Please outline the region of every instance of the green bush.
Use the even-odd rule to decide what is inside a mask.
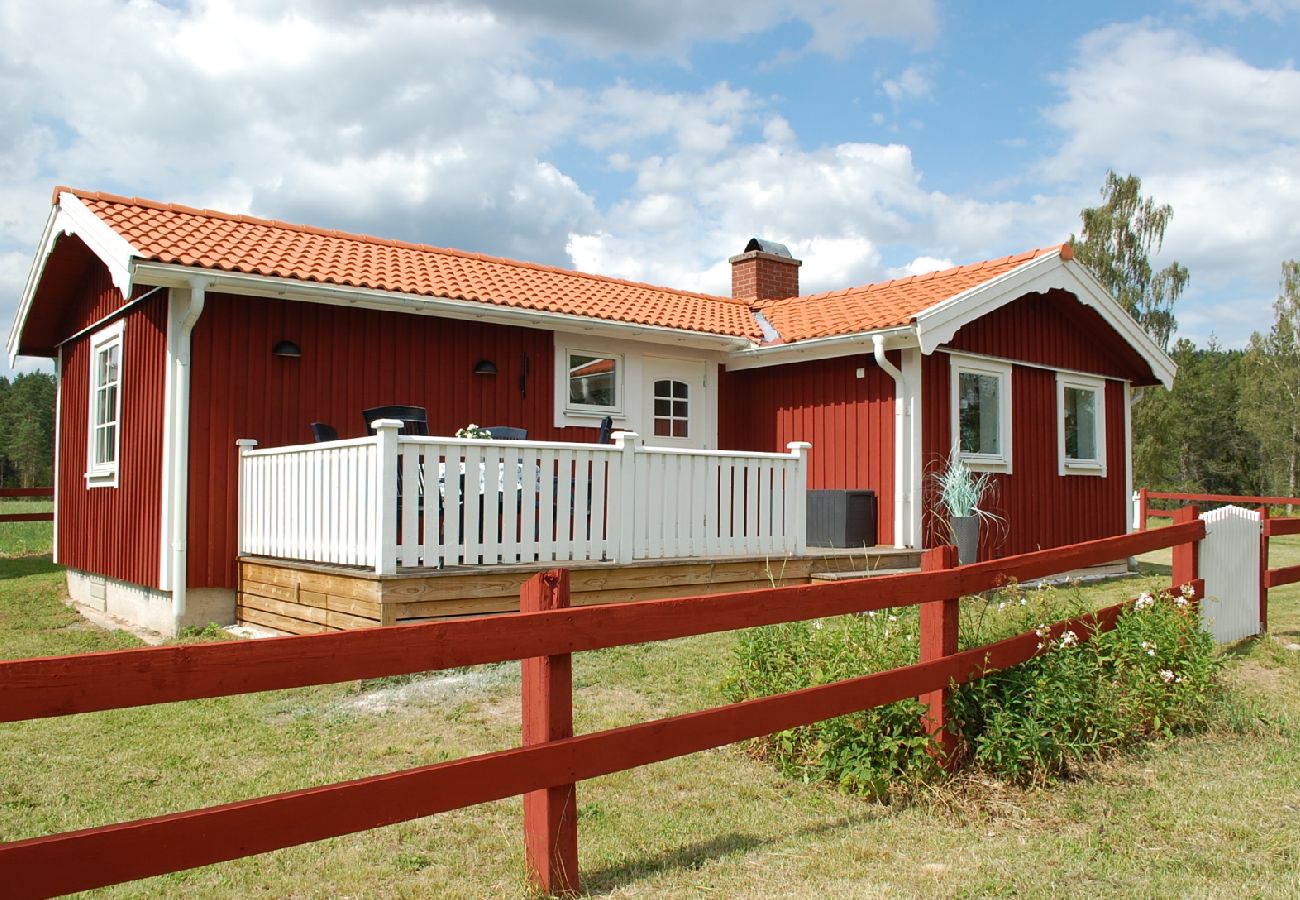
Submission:
[[[962,600],[961,646],[965,649],[1036,629],[1042,636],[1040,655],[1020,665],[955,688],[950,706],[951,721],[959,736],[961,761],[1018,782],[1047,780],[1067,773],[1079,764],[1135,740],[1205,726],[1216,704],[1218,659],[1193,607],[1180,595],[1147,591],[1121,616],[1114,630],[1097,634],[1068,633],[1050,641],[1046,625],[1088,612],[1077,590],[1027,590],[1013,583],[987,596]],[[785,692],[914,663],[918,660],[918,619],[915,607],[760,628],[741,633],[724,690],[735,701]],[[937,773],[932,744],[921,726],[922,703],[910,700],[786,731],[758,741],[759,750],[792,777],[833,782],[846,792],[881,798]]]

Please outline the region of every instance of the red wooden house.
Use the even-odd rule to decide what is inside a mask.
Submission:
[[[998,509],[1007,527],[985,537],[982,555],[1008,554],[1124,532],[1131,489],[1130,388],[1172,382],[1175,366],[1062,246],[863,287],[799,296],[798,263],[781,246],[755,240],[733,259],[733,296],[714,296],[467,253],[59,187],[9,340],[9,353],[55,359],[59,382],[55,552],[74,598],[168,633],[185,624],[231,620],[237,608],[252,621],[253,578],[271,557],[368,572],[380,597],[397,572],[514,570],[524,560],[615,562],[818,556],[803,540],[803,488],[872,488],[878,497],[878,543],[914,549],[935,541],[926,474],[954,445],[972,468],[998,473]],[[470,422],[527,428],[529,440],[510,453],[471,442],[368,435],[360,411],[387,403],[424,406],[430,435],[447,437]],[[260,621],[283,626],[270,604],[320,602],[303,620],[322,628],[420,617],[368,614],[366,590],[312,591],[306,574],[268,592]],[[592,449],[604,416],[641,439]],[[308,446],[312,421],[336,426],[338,445]],[[420,487],[419,502],[401,503],[403,476]],[[535,555],[520,555],[510,541],[547,545]]]

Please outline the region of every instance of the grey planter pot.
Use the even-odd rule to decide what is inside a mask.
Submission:
[[[977,562],[979,534],[979,518],[974,516],[967,517],[953,517],[949,520],[953,539],[958,549],[958,559],[960,566]]]

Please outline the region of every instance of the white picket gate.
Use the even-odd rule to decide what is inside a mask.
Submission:
[[[1202,617],[1206,627],[1220,644],[1260,633],[1260,563],[1262,519],[1258,512],[1233,506],[1227,506],[1200,515],[1206,526],[1206,538],[1200,543],[1199,570],[1205,584],[1205,598],[1201,604]]]

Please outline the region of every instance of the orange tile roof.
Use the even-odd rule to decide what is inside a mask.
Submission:
[[[1059,248],[1053,247],[877,284],[779,300],[752,301],[673,289],[521,261],[108,194],[56,187],[53,198],[66,191],[74,195],[149,261],[440,298],[730,336],[761,343],[764,336],[753,311],[760,310],[784,343],[906,325],[921,311]]]
[[[918,314],[948,299],[1006,273],[1034,259],[1062,249],[1064,244],[1000,258],[870,285],[786,299],[759,301],[756,306],[785,342],[865,332],[906,325]],[[1067,248],[1062,254],[1069,259]]]
[[[537,264],[175,205],[61,187],[55,189],[55,203],[60,192],[71,192],[148,260],[227,271],[405,293],[754,339],[762,335],[746,301],[660,287]]]

